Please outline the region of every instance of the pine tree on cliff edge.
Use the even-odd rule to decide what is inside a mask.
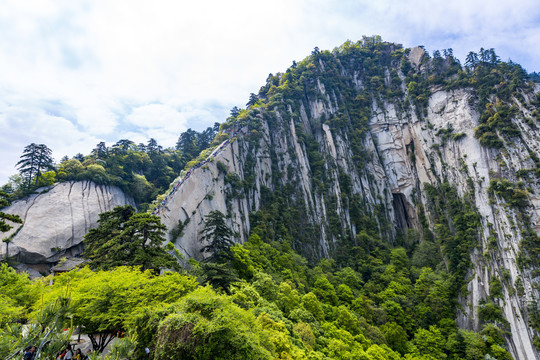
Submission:
[[[143,270],[149,269],[158,270],[162,268],[180,269],[176,259],[161,246],[165,240],[164,236],[166,228],[160,221],[159,217],[146,213],[137,213],[131,205],[126,206],[118,206],[111,211],[99,214],[98,227],[90,230],[84,238],[85,250],[82,255],[89,259],[88,265],[93,269],[102,270],[108,270],[117,266],[141,266]]]

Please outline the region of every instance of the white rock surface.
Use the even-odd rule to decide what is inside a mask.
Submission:
[[[505,268],[510,273],[500,305],[509,324],[510,336],[506,338],[508,347],[516,359],[538,359],[538,352],[532,344],[533,332],[527,323],[527,302],[540,296],[533,284],[539,280],[532,278],[530,270],[522,271],[515,265],[521,234],[511,223],[516,221],[501,200],[491,205],[486,189],[493,175],[504,176],[516,181],[515,170],[535,167],[521,141],[507,145],[508,151],[503,153],[481,147],[474,135],[474,129],[478,124],[479,114],[470,102],[471,94],[464,90],[452,92],[435,91],[430,98],[426,120],[419,120],[412,108],[400,114],[393,104],[374,105],[373,116],[370,120],[370,131],[363,142],[368,156],[363,169],[358,169],[354,161],[347,133],[334,130],[320,119],[332,116],[340,106],[331,101],[324,84],[318,83],[320,94],[327,99],[300,104],[298,117],[282,111],[274,112],[275,123],[263,122],[257,133],[261,136],[256,147],[249,143],[249,139],[241,136],[204,168],[197,169],[181,190],[177,192],[160,216],[170,230],[181,221],[189,220],[182,237],[170,240],[187,255],[200,258],[200,234],[206,214],[215,209],[230,214],[229,224],[239,235],[236,241],[245,242],[250,230],[249,213],[260,208],[262,186],[274,190],[273,177],[283,184],[293,184],[296,190],[290,200],[303,204],[308,223],[316,229],[318,235],[310,252],[315,256],[327,256],[336,245],[336,239],[328,227],[329,212],[326,195],[316,191],[312,185],[310,162],[303,142],[298,140],[298,131],[312,136],[319,144],[319,151],[325,158],[329,192],[337,198],[335,211],[344,229],[348,228],[354,234],[362,229],[355,229],[348,208],[342,204],[342,192],[338,181],[337,164],[350,176],[353,195],[359,193],[371,210],[384,205],[386,219],[378,220],[390,222],[395,227],[383,229],[387,236],[395,235],[396,228],[406,226],[420,229],[414,197],[419,195],[424,204],[427,200],[423,192],[423,183],[437,185],[445,179],[462,195],[468,191],[471,181],[474,187],[475,204],[482,217],[483,233],[479,235],[479,243],[471,256],[474,268],[470,270],[469,295],[461,300],[462,308],[456,320],[462,328],[480,330],[478,304],[489,296],[489,281],[492,276],[500,277]],[[245,179],[247,157],[254,158],[255,186],[236,196],[231,196],[231,189],[217,169],[216,162],[220,161],[228,165],[228,172]],[[498,249],[488,257],[483,254],[489,234],[489,224],[493,224],[498,234]],[[523,140],[530,148],[540,149],[540,135],[538,130],[526,129]],[[538,195],[532,195],[530,211],[532,222],[538,233],[540,220]],[[444,142],[436,132],[449,126],[453,127],[453,134],[464,133],[459,140],[448,139]],[[420,65],[423,49],[412,50],[410,56],[413,64]],[[523,281],[525,293],[522,298],[512,288],[518,278]],[[539,185],[531,184],[534,194],[540,194]],[[501,159],[512,167],[501,168]],[[274,171],[279,171],[279,177],[272,176]],[[519,121],[519,114],[513,121]]]
[[[134,206],[133,200],[125,195],[122,190],[115,186],[98,185],[89,181],[59,183],[48,190],[40,189],[41,193],[32,195],[22,200],[17,201],[2,211],[12,214],[19,215],[23,221],[22,227],[12,239],[9,244],[2,243],[0,247],[0,258],[5,258],[7,248],[9,257],[16,257],[18,261],[30,264],[57,262],[61,257],[78,255],[82,250],[82,243],[83,237],[89,229],[96,226],[100,213],[111,210],[116,206],[130,204]],[[5,239],[18,230],[19,225],[15,223],[15,227],[3,235]]]
[[[419,47],[413,47],[415,48],[411,48],[409,55],[409,59],[413,66],[418,67],[420,66],[425,55],[425,50]]]

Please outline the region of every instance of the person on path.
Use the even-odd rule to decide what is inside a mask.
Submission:
[[[64,357],[64,360],[73,360],[73,353],[71,349],[71,347],[69,344],[66,349],[66,353]]]
[[[35,354],[36,350],[36,348],[35,346],[31,346],[24,354],[23,356],[23,360],[30,360],[34,359]]]
[[[76,348],[75,354],[73,358],[75,360],[83,360],[83,356],[81,351],[79,347],[77,350]]]

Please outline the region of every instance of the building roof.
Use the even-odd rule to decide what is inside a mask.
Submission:
[[[66,258],[61,260],[58,264],[51,268],[51,272],[67,272],[84,263],[87,260],[80,258]]]

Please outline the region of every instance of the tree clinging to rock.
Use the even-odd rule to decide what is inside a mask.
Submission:
[[[131,205],[119,206],[110,211],[100,214],[97,228],[91,229],[84,238],[85,250],[83,255],[90,260],[88,264],[93,269],[107,270],[117,266],[140,266],[144,269],[179,268],[178,261],[161,246],[165,240],[164,233],[166,228],[157,216],[146,213],[137,213]]]

